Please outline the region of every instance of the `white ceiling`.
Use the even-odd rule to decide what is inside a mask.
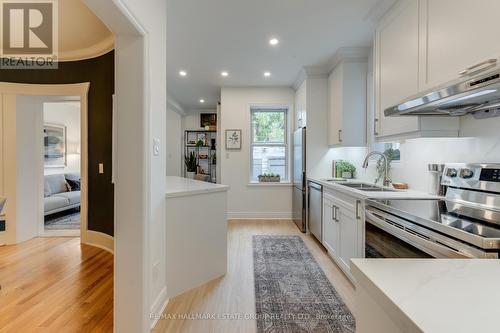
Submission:
[[[381,7],[387,6],[387,0],[167,0],[167,87],[169,95],[179,103],[182,108],[186,110],[215,107],[220,95],[220,88],[226,86],[292,86],[303,66],[324,66],[338,48],[370,46],[374,27],[374,16]],[[268,40],[274,36],[280,40],[278,47],[271,47]],[[223,79],[219,73],[226,69],[231,75]],[[264,78],[263,71],[270,71],[273,75],[269,78]],[[182,69],[189,74],[185,77],[180,77],[178,73]],[[205,100],[204,104],[198,103],[201,98]]]

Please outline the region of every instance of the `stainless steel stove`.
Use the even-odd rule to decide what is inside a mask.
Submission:
[[[446,186],[446,195],[441,199],[405,199],[383,200],[368,200],[366,210],[365,257],[425,257],[448,258],[498,258],[500,251],[500,164],[456,164],[446,164],[443,172],[442,185]]]

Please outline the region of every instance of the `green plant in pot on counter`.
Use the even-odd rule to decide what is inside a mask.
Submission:
[[[356,170],[355,166],[351,163],[347,161],[341,160],[340,160],[336,162],[336,176],[339,178],[345,178],[349,179],[354,177],[354,174]]]
[[[185,156],[186,175],[188,179],[189,178],[194,179],[194,178],[197,168],[198,165],[195,152],[190,152],[189,155]]]
[[[388,172],[386,172],[390,175],[391,164],[393,160],[399,160],[400,158],[400,150],[398,149],[388,148],[382,153],[386,156],[388,160]],[[377,172],[377,178],[375,179],[375,183],[380,183],[378,182],[384,179],[385,171],[385,163],[382,157],[381,156],[377,162],[376,168]]]

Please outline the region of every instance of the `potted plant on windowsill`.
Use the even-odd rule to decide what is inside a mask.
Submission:
[[[195,152],[190,152],[188,156],[185,156],[186,176],[186,178],[193,179],[194,179],[196,172],[197,166],[197,161]]]
[[[278,174],[272,174],[274,173],[268,174],[266,173],[258,176],[259,182],[280,182],[280,175]]]

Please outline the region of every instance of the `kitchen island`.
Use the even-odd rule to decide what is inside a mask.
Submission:
[[[166,255],[167,296],[170,298],[225,274],[227,269],[227,196],[228,186],[204,182],[178,177],[167,177],[166,188],[166,230],[167,234]]]
[[[469,332],[498,332],[500,325],[500,291],[498,284],[500,273],[500,261],[484,259],[353,259],[351,267],[356,283],[356,323],[358,333],[373,332],[395,333],[400,332],[452,333]]]

